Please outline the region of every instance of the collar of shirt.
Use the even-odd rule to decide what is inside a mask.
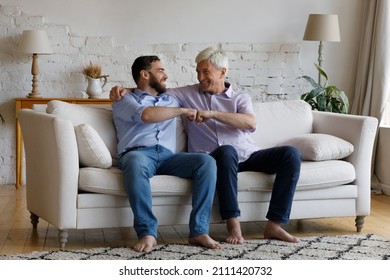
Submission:
[[[217,93],[219,94],[223,94],[227,96],[228,98],[232,98],[232,97],[234,94],[234,92],[232,87],[230,83],[226,82],[225,83],[225,91],[221,93]],[[213,95],[213,93],[207,92],[203,92],[211,95]]]
[[[232,86],[227,82],[225,82],[225,85],[226,91],[223,93],[230,98],[232,98],[232,97],[234,93]]]
[[[146,97],[151,97],[157,99],[161,99],[165,101],[169,99],[169,95],[165,94],[166,93],[161,93],[156,96],[154,96],[150,94],[147,92],[141,90],[137,88],[133,90],[133,94],[137,97],[141,99],[144,99]]]

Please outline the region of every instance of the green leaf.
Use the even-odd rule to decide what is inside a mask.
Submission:
[[[321,76],[325,78],[325,85],[323,86],[326,86],[328,82],[328,77],[326,73],[319,65],[315,64],[315,68],[316,67],[318,72],[319,72]]]
[[[321,95],[324,91],[325,89],[321,87],[317,87],[319,88],[315,88],[308,93],[305,99],[305,100],[309,100],[315,98],[319,95]]]
[[[320,86],[315,80],[308,76],[304,76],[306,75],[299,77],[302,78],[309,82],[313,88],[315,88]]]
[[[310,83],[312,87],[311,91],[301,95],[301,99],[308,103],[312,108],[314,110],[330,112],[343,113],[345,114],[348,113],[349,107],[349,103],[348,98],[344,91],[333,85],[328,86],[328,76],[326,73],[319,65],[315,64],[315,66],[320,75],[325,78],[325,82],[323,86],[314,81],[315,80],[308,76],[304,76],[298,77],[304,79]]]
[[[340,91],[339,94],[340,97],[344,105],[346,111],[344,112],[347,113],[348,113],[349,109],[349,100],[347,96],[344,91]]]
[[[317,97],[318,109],[320,111],[327,111],[327,101],[325,96],[319,96]]]

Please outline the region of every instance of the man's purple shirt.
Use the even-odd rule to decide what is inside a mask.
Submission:
[[[218,147],[222,145],[231,145],[237,150],[240,162],[245,161],[254,152],[260,149],[249,135],[254,131],[234,128],[217,121],[211,119],[203,123],[199,124],[189,121],[186,122],[188,134],[188,152],[201,152],[210,153]],[[199,84],[169,89],[166,93],[174,96],[179,100],[181,107],[205,110],[250,114],[254,114],[250,96],[246,94],[234,92],[231,85],[226,83],[227,89],[224,93],[216,94],[205,93],[199,90]]]

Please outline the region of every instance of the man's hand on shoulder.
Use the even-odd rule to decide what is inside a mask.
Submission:
[[[116,87],[111,88],[109,98],[113,100],[120,100],[126,93],[130,92],[130,89],[125,88],[118,86],[114,86]]]

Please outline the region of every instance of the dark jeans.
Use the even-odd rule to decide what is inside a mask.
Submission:
[[[209,154],[217,161],[217,183],[216,188],[220,209],[220,214],[222,219],[226,219],[240,216],[240,211],[237,200],[237,172],[248,171],[252,171],[263,172],[269,174],[276,174],[271,197],[270,205],[266,216],[269,220],[281,223],[288,223],[290,215],[295,190],[300,173],[301,161],[301,154],[296,148],[289,146],[283,146],[264,149],[255,152],[244,162],[238,163],[238,156],[234,147],[227,145],[219,147]]]
[[[238,155],[235,148],[229,145],[224,145],[219,147],[209,154],[216,160],[217,166],[217,174],[216,191],[218,198],[220,209],[220,214],[223,220],[240,216],[240,210],[238,205],[237,196],[237,182],[238,160]]]
[[[269,220],[282,223],[288,223],[289,219],[294,195],[297,183],[300,175],[301,161],[301,153],[296,148],[289,146],[282,146],[259,150],[255,152],[245,161],[238,164],[238,172],[247,171],[252,171],[263,172],[269,174],[275,174],[275,176],[269,208],[266,217]]]

